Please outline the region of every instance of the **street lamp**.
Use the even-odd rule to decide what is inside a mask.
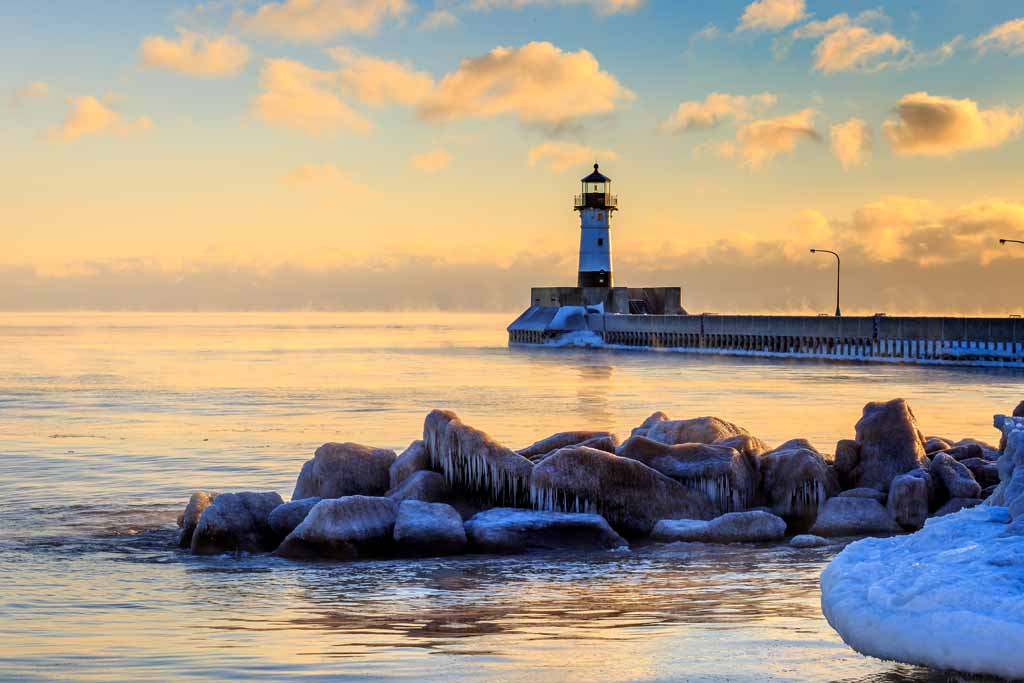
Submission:
[[[841,262],[839,254],[833,251],[820,249],[811,248],[809,252],[813,254],[820,253],[826,253],[835,256],[837,263],[837,274],[836,297],[836,309],[835,314],[836,318],[841,317],[840,302],[840,284]]]
[[[1000,244],[1005,245],[1009,243],[1024,245],[1024,241],[1011,239],[1001,239],[999,240]]]

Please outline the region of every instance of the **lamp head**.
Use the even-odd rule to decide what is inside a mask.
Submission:
[[[813,248],[811,250],[810,248],[810,253],[816,253],[817,250]]]
[[[1005,245],[1007,240],[1005,239],[1001,239],[999,240],[1000,244]]]

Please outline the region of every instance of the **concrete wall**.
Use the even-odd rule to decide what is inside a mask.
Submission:
[[[596,306],[604,303],[605,312],[628,314],[630,300],[642,300],[646,302],[652,314],[678,313],[682,311],[681,304],[681,290],[677,287],[657,287],[637,288],[615,287],[610,288],[592,287],[533,287],[531,291],[531,306]]]

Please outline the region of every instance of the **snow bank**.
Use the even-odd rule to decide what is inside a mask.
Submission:
[[[913,535],[855,542],[842,551],[821,575],[822,609],[829,623],[855,651],[880,658],[956,671],[1013,678],[1024,676],[1024,528],[1014,536],[1007,508],[984,506],[929,520],[923,529]]]

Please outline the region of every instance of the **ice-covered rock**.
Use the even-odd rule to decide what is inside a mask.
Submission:
[[[855,486],[875,488],[880,491],[888,491],[893,478],[914,469],[929,467],[924,448],[924,439],[917,425],[916,419],[908,403],[901,398],[886,402],[871,402],[864,407],[862,416],[855,426],[856,440],[860,445],[858,461],[852,472],[851,480]]]
[[[980,496],[981,487],[974,478],[970,470],[962,464],[946,453],[937,453],[933,459],[929,471],[933,477],[942,483],[949,498],[976,498]]]
[[[310,497],[337,498],[352,495],[365,495],[374,496],[383,495],[389,488],[390,480],[389,467],[396,459],[396,454],[390,450],[370,447],[353,443],[325,443],[316,450],[314,458],[304,463],[291,498],[297,500]]]
[[[269,517],[272,511],[284,502],[277,492],[219,493],[200,516],[192,536],[190,548],[192,553],[202,555],[218,554],[226,552],[265,552],[273,549],[276,540],[269,525]]]
[[[1021,401],[1013,411],[1011,417],[1017,417],[1024,418],[1024,401]],[[1002,433],[1000,441],[998,451],[1000,455],[1005,452],[1007,441],[1007,437],[1006,433]]]
[[[385,551],[391,547],[398,506],[391,498],[355,495],[334,499],[325,499],[316,504],[301,523],[282,542],[275,553],[281,556],[296,559],[352,559],[361,554],[377,554]]]
[[[862,487],[845,490],[836,495],[841,497],[864,498],[869,498],[875,500],[880,503],[885,504],[887,500],[887,493],[871,488],[866,488]]]
[[[638,436],[627,439],[617,451],[619,456],[636,460],[674,479],[687,487],[701,491],[708,495],[719,513],[745,510],[753,504],[759,478],[756,459],[748,458],[736,450],[727,446],[692,443],[669,445]]]
[[[389,467],[389,489],[393,489],[399,486],[407,479],[417,472],[430,469],[430,456],[422,439],[411,443],[392,463]]]
[[[862,654],[940,669],[1018,679],[1024,675],[1024,536],[1005,536],[1007,513],[1003,507],[980,507],[928,521],[923,529],[911,535],[882,539],[867,539],[851,544],[834,559],[821,575],[822,607],[825,617],[846,643]]]
[[[446,436],[447,424],[459,418],[453,411],[436,409],[430,412],[424,419],[423,440],[431,464],[438,462]]]
[[[763,495],[768,506],[773,513],[786,519],[794,529],[804,530],[812,524],[827,499],[839,492],[835,475],[829,467],[823,456],[802,440],[795,440],[786,443],[774,450],[764,454],[759,458]]]
[[[448,487],[443,476],[437,472],[422,470],[414,473],[400,484],[387,492],[387,496],[399,504],[407,500],[417,500],[425,502],[443,502],[448,496]]]
[[[828,546],[833,543],[830,539],[810,534],[801,534],[793,537],[790,541],[790,546],[798,548],[811,548]]]
[[[626,541],[613,530],[601,515],[590,513],[569,513],[502,508],[495,508],[480,513],[465,523],[466,534],[475,548],[483,552],[496,553],[514,553],[532,550],[574,549],[611,549],[627,546]]]
[[[708,416],[693,419],[658,421],[651,425],[647,432],[646,437],[652,440],[671,445],[687,443],[696,443],[711,444],[730,437],[749,434],[744,428],[716,417]]]
[[[999,484],[999,476],[998,467],[995,462],[982,458],[970,458],[959,462],[970,471],[974,478],[983,489],[995,485]]]
[[[958,449],[968,447],[976,447],[980,449],[981,457],[994,461],[997,460],[1000,454],[1000,449],[986,442],[971,438],[966,438],[958,441],[953,444],[953,449]],[[969,453],[978,453],[972,449],[964,454],[960,459],[964,457],[973,457]]]
[[[184,548],[190,548],[193,535],[201,514],[212,504],[218,493],[207,491],[196,491],[191,496],[186,507],[179,520],[181,531],[179,537],[179,547]]]
[[[632,430],[630,436],[647,436],[648,433],[651,427],[658,423],[668,421],[669,417],[662,411],[656,411],[643,421],[643,423]]]
[[[812,534],[826,537],[853,536],[876,534],[890,534],[900,532],[900,528],[887,508],[877,501],[868,498],[834,497],[827,501],[810,530]]]
[[[959,512],[960,510],[972,508],[981,504],[983,500],[976,498],[952,498],[944,504],[934,513],[933,517],[941,517]]]
[[[268,523],[273,534],[279,540],[283,539],[297,527],[306,517],[311,509],[322,499],[317,496],[303,499],[295,500],[280,505],[271,512],[268,518]]]
[[[581,445],[585,445],[603,450],[600,446],[606,446],[615,441],[614,435],[606,431],[568,431],[554,434],[538,441],[531,445],[518,451],[519,454],[531,460],[536,461],[562,448]],[[611,452],[615,451],[615,446],[611,446]]]
[[[993,424],[1001,430],[1006,443],[1005,447],[996,464],[1000,479],[1000,483],[986,502],[990,505],[1007,506],[1015,518],[1024,514],[1024,467],[1024,417],[1009,417],[997,414]]]
[[[437,453],[432,453],[432,466],[442,472],[447,483],[451,489],[488,505],[509,505],[527,507],[529,503],[529,486],[533,463],[528,459],[498,443],[485,433],[463,423],[458,418],[452,418],[446,423],[445,432]]]
[[[936,452],[948,450],[953,447],[953,442],[945,438],[934,436],[925,437],[925,441],[923,445],[925,453],[929,455]]]
[[[465,550],[467,543],[462,517],[452,506],[442,503],[433,503],[416,500],[406,500],[399,505],[393,533],[393,537],[402,555],[435,556],[457,554]]]
[[[981,446],[975,443],[966,443],[958,446],[952,446],[943,450],[930,453],[928,457],[933,458],[940,454],[944,454],[958,461],[974,458],[984,458],[984,451]]]
[[[732,448],[736,450],[752,461],[756,462],[757,457],[771,450],[768,445],[760,439],[752,435],[747,434],[743,434],[722,439],[713,443],[716,445]]]
[[[856,487],[854,480],[854,473],[860,460],[860,445],[856,440],[844,439],[837,443],[833,460],[833,465],[836,471],[841,488],[847,489]]]
[[[890,486],[886,507],[897,523],[905,529],[914,530],[921,528],[928,517],[930,501],[928,481],[923,477],[917,476],[911,473],[907,473],[894,478]]]
[[[676,481],[635,460],[584,447],[560,449],[534,468],[530,488],[531,501],[534,508],[547,511],[566,512],[595,512],[603,516],[619,533],[634,537],[648,534],[660,519],[710,519],[713,515],[713,506],[709,497],[702,492],[685,487]]]
[[[760,542],[778,541],[785,537],[786,523],[782,518],[765,511],[730,512],[708,521],[692,520],[660,520],[654,528],[651,535],[653,539],[671,542],[678,541],[687,541],[717,543]]]

